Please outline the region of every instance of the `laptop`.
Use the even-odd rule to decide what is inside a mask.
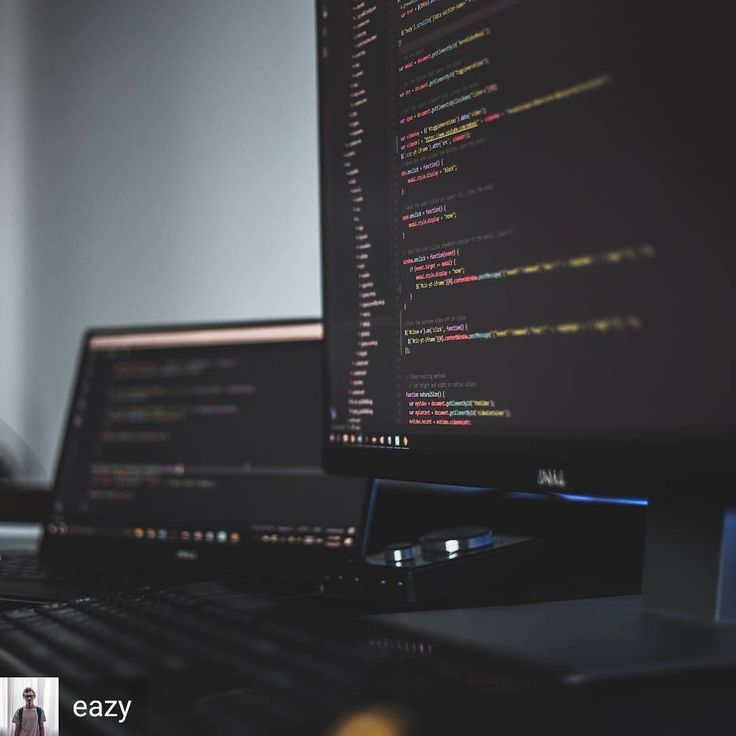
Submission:
[[[52,509],[40,548],[40,565],[9,553],[0,559],[0,601],[15,605],[25,601],[62,600],[105,589],[135,586],[157,578],[164,581],[218,577],[288,581],[309,587],[362,553],[370,486],[365,480],[326,475],[320,468],[322,409],[322,324],[315,320],[90,330],[84,336],[53,493]]]

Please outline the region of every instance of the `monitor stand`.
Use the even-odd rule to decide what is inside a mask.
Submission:
[[[577,685],[655,675],[736,669],[736,556],[736,509],[725,504],[700,505],[656,499],[649,505],[642,595],[600,598],[521,605],[387,614],[378,617],[381,621],[399,626],[410,635],[469,646],[475,651],[508,658],[548,671],[564,684]]]
[[[736,623],[736,507],[716,503],[707,505],[654,499],[647,508],[647,534],[645,550],[641,606],[644,611],[715,623]]]

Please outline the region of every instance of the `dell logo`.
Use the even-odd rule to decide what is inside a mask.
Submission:
[[[537,475],[537,484],[541,486],[560,488],[565,488],[567,485],[563,469],[544,469],[539,469]]]
[[[199,558],[198,552],[196,550],[186,549],[176,549],[174,552],[174,556],[176,559],[191,562],[197,561]]]

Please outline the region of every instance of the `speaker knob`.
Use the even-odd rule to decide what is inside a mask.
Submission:
[[[401,542],[385,545],[383,552],[385,561],[390,564],[401,564],[401,563],[414,560],[414,550],[412,542]]]
[[[431,555],[447,555],[490,547],[493,543],[493,533],[488,527],[476,526],[468,526],[466,527],[453,527],[431,531],[421,536],[419,540],[423,553]]]

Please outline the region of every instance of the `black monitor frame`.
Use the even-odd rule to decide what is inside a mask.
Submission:
[[[736,448],[724,442],[721,447],[692,443],[618,442],[587,440],[558,442],[505,439],[487,439],[488,449],[482,454],[453,453],[451,458],[411,451],[401,452],[385,451],[381,448],[356,448],[337,445],[326,445],[324,452],[324,466],[328,471],[341,474],[376,475],[387,478],[476,486],[511,491],[562,492],[600,497],[618,496],[691,498],[695,489],[706,488],[712,501],[732,498],[727,460]]]

